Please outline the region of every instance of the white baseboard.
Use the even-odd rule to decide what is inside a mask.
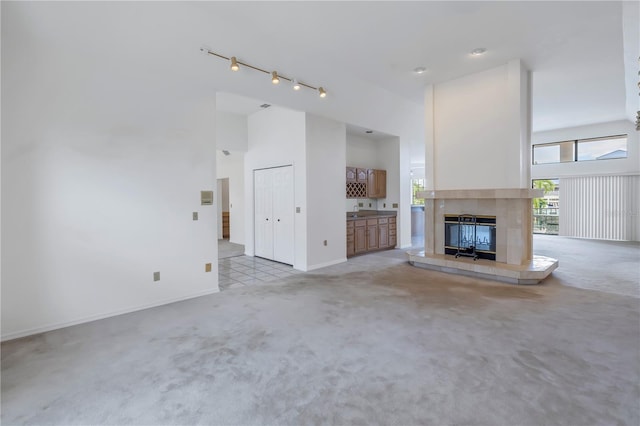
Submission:
[[[307,267],[306,271],[310,271],[330,266],[337,264],[343,263],[347,261],[346,257],[344,258],[335,260],[318,264],[312,265]]]
[[[129,313],[182,301],[207,295],[219,292],[219,288],[215,288],[202,291],[197,293],[182,297],[174,298],[152,303],[96,315],[93,315],[75,320],[62,322],[28,329],[9,333],[1,336],[0,341],[6,341],[54,330],[94,321]]]

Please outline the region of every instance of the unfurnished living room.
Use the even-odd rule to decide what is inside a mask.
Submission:
[[[502,2],[475,1],[233,2],[1,2],[1,423],[5,425],[544,425],[640,425],[640,5],[634,1]]]

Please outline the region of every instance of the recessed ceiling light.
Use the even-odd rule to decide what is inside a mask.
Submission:
[[[422,74],[426,72],[428,70],[424,67],[418,67],[413,70],[413,72],[416,74]]]
[[[477,48],[471,51],[471,53],[472,56],[479,56],[483,55],[486,51],[488,49],[484,48]]]

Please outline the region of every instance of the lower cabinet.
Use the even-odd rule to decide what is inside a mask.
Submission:
[[[355,228],[354,243],[355,245],[354,250],[354,254],[358,254],[363,253],[367,251],[366,226],[366,220],[356,220],[355,223]]]
[[[379,248],[378,229],[378,218],[372,219],[367,219],[367,232],[366,243],[367,251],[374,250]]]
[[[396,244],[396,217],[373,217],[359,220],[347,221],[347,257],[372,251],[395,248]]]

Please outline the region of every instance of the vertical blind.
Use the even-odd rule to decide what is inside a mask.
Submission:
[[[574,237],[597,239],[620,240],[640,240],[640,176],[635,175],[627,176],[599,176],[560,178],[560,235]]]

